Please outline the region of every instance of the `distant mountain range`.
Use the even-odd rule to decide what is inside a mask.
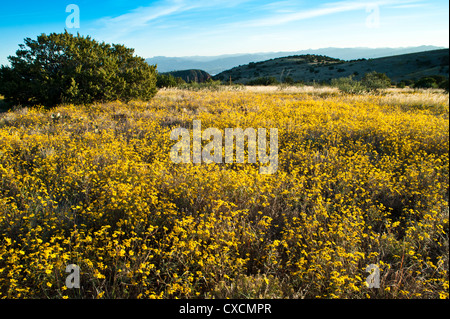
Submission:
[[[239,54],[212,56],[169,57],[159,56],[145,60],[152,65],[157,65],[157,69],[159,73],[192,69],[198,69],[203,70],[212,75],[215,75],[238,66],[247,64],[251,62],[259,62],[282,57],[300,55],[306,55],[311,54],[318,55],[322,55],[342,60],[371,59],[413,53],[442,49],[444,47],[428,46],[421,46],[417,47],[395,48],[328,48],[304,50],[292,52],[277,52],[244,54]]]

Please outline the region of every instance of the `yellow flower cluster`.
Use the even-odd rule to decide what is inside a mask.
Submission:
[[[403,102],[420,93],[396,93],[395,99],[376,95],[347,96],[336,93],[293,92],[199,91],[162,90],[151,102],[110,103],[87,106],[66,105],[50,110],[39,108],[20,109],[0,115],[0,298],[449,298],[448,261],[449,212],[448,207],[449,171],[449,139],[448,102],[423,100],[420,108]],[[279,170],[273,175],[259,175],[259,164],[176,164],[170,161],[170,150],[176,141],[170,139],[170,131],[177,127],[192,129],[192,120],[202,120],[202,127],[229,128],[277,128],[279,132]],[[65,267],[70,264],[79,265],[81,272],[80,289],[67,289]],[[366,266],[376,264],[380,270],[380,289],[368,288]]]

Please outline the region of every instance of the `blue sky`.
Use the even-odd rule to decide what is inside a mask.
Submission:
[[[370,0],[366,1],[344,0],[339,1],[233,0],[176,0],[142,1],[114,0],[101,1],[75,0],[44,0],[40,1],[3,1],[0,5],[0,64],[7,64],[7,55],[13,55],[25,37],[36,38],[40,33],[63,32],[66,27],[66,19],[71,13],[65,12],[68,4],[76,4],[80,11],[80,28],[67,30],[74,33],[78,32],[109,43],[120,43],[136,49],[136,54],[147,58],[160,55],[173,56],[215,55],[241,53],[291,51],[329,47],[401,47],[427,45],[449,47],[449,2],[441,0]]]

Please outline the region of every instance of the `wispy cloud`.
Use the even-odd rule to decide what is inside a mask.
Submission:
[[[342,1],[325,4],[317,8],[294,12],[295,13],[276,14],[246,22],[240,25],[243,27],[263,27],[274,26],[302,20],[314,18],[338,13],[361,10],[376,6],[395,5],[407,5],[418,2],[415,0],[372,0],[370,1]],[[275,2],[274,4],[281,4],[285,1]]]
[[[110,34],[115,38],[119,38],[132,32],[141,29],[145,27],[154,20],[186,11],[193,8],[193,6],[188,4],[184,1],[180,0],[174,0],[163,3],[160,3],[156,5],[147,7],[139,7],[127,13],[114,17],[105,17],[100,19],[95,22],[103,32]]]
[[[424,7],[427,5],[423,3],[416,3],[414,4],[406,4],[396,5],[390,6],[390,8],[397,9],[408,9],[413,8]]]
[[[167,17],[172,17],[179,14],[196,9],[200,10],[205,9],[205,10],[213,8],[216,9],[237,6],[250,0],[231,0],[227,1],[213,0],[206,2],[203,0],[170,0],[168,1],[160,1],[150,6],[137,8],[127,13],[114,17],[105,17],[100,19],[95,22],[96,27],[102,29],[104,33],[108,33],[112,38],[121,38],[135,31],[143,30],[151,24],[151,23]]]

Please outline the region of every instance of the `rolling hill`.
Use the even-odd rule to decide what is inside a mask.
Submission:
[[[346,77],[352,75],[357,79],[361,79],[364,74],[373,71],[384,73],[394,81],[408,80],[409,79],[415,80],[425,76],[436,75],[443,75],[448,77],[449,67],[449,49],[443,49],[372,59],[363,59],[347,61],[320,55],[298,55],[279,58],[249,64],[237,67],[231,69],[220,73],[213,77],[216,80],[229,81],[230,77],[234,83],[241,83],[245,84],[253,80],[263,77],[273,77],[280,82],[284,82],[289,77],[291,81],[315,82],[328,82],[335,78]]]
[[[333,47],[317,49],[311,49],[292,52],[274,52],[243,54],[233,54],[214,56],[202,56],[172,57],[158,56],[145,60],[150,64],[158,66],[158,72],[162,73],[180,70],[197,69],[204,70],[210,74],[215,75],[229,69],[252,62],[259,62],[271,59],[289,56],[310,54],[330,56],[336,58],[344,60],[353,60],[363,58],[377,58],[397,55],[427,51],[439,49],[443,49],[442,47],[430,46],[420,46],[416,47],[394,48],[333,48]]]
[[[188,83],[193,82],[202,83],[212,78],[210,74],[202,70],[190,69],[191,70],[186,70],[169,72],[161,73],[164,74],[169,74],[175,77],[176,78],[180,78],[184,80],[184,81]]]

